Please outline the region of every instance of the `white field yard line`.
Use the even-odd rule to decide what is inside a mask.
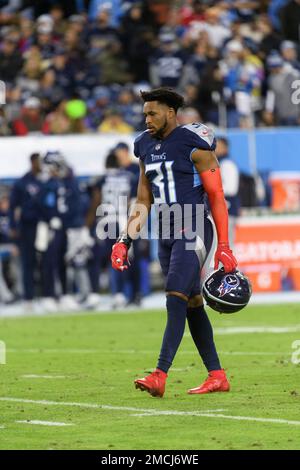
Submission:
[[[124,407],[86,403],[66,402],[60,402],[44,400],[35,400],[6,397],[0,397],[0,401],[22,403],[61,406],[65,406],[87,408],[107,410],[118,411],[127,411],[134,412],[134,416],[164,416],[168,415],[173,416],[190,416],[232,420],[241,421],[257,422],[274,424],[278,424],[296,426],[300,426],[300,421],[288,420],[276,418],[267,418],[243,416],[239,416],[219,414],[216,410],[190,411],[163,410],[147,409],[142,409],[131,407]]]
[[[66,376],[56,375],[41,375],[31,374],[27,374],[25,375],[21,375],[20,378],[35,379],[63,379],[67,378]]]
[[[147,413],[135,414],[131,416],[144,417],[151,416],[149,417],[158,416],[190,416],[205,417],[221,419],[226,419],[240,421],[248,421],[265,423],[278,424],[282,424],[296,426],[300,426],[300,421],[294,421],[282,419],[270,418],[264,418],[241,416],[235,416],[231,415],[217,414],[202,412],[191,412],[169,411],[159,411],[149,414]]]
[[[242,326],[224,327],[220,327],[214,328],[214,335],[233,335],[248,334],[265,333],[280,334],[291,333],[300,331],[300,324],[296,325],[274,326],[263,325],[254,326]]]
[[[93,349],[89,350],[85,349],[78,349],[76,350],[70,349],[19,349],[13,348],[7,350],[8,353],[31,354],[39,354],[43,353],[48,354],[137,354],[135,353],[144,354],[154,354],[158,351],[150,350],[131,349],[123,350],[107,350]],[[219,354],[227,355],[246,356],[274,356],[291,355],[291,351],[224,351],[219,351]],[[193,351],[181,351],[177,354],[189,355],[197,354],[197,350]],[[25,378],[36,378],[29,375]],[[58,377],[53,376],[54,379]],[[41,375],[36,377],[42,377]]]
[[[7,353],[21,353],[38,354],[42,353],[57,354],[63,353],[72,354],[92,354],[101,353],[102,351],[98,349],[73,349],[63,348],[59,349],[55,348],[48,349],[44,348],[40,347],[42,348],[23,348],[25,349],[19,348],[10,348],[6,349]]]
[[[291,355],[291,351],[233,351],[218,351],[218,353],[223,355],[246,356],[276,356]],[[119,354],[154,354],[158,352],[154,350],[141,350],[137,349],[135,350],[103,350],[98,352],[102,354],[114,354],[112,353]],[[191,355],[198,354],[196,350],[192,351],[179,351],[177,355]]]
[[[73,424],[69,423],[55,422],[36,420],[22,420],[20,421],[16,421],[16,423],[23,424],[35,425],[48,426],[56,426],[60,427],[69,426],[73,426]]]
[[[25,399],[9,397],[0,397],[0,401],[7,402],[11,402],[29,404],[33,404],[53,406],[80,407],[79,408],[95,409],[117,411],[123,411],[138,412],[148,414],[154,413],[157,411],[153,409],[141,409],[133,407],[114,406],[108,405],[103,405],[91,403],[66,402],[62,402],[43,400],[37,400]],[[205,410],[202,412],[208,413],[213,412],[228,411],[223,409],[216,409],[214,410]]]

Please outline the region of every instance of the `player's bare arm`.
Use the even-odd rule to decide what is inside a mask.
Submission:
[[[218,269],[219,262],[222,263],[226,272],[233,271],[237,266],[237,262],[229,246],[228,235],[228,212],[223,189],[221,175],[218,162],[215,153],[211,151],[202,150],[198,149],[193,152],[192,159],[201,179],[209,200],[211,211],[216,227],[218,238],[218,246],[215,255],[215,269]]]
[[[127,269],[128,253],[132,240],[136,239],[147,219],[150,211],[153,198],[150,185],[145,173],[145,168],[143,162],[140,161],[140,172],[137,195],[137,198],[129,217],[126,230],[124,232],[113,247],[111,258],[113,268],[122,271]]]

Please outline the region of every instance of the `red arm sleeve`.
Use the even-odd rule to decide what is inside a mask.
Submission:
[[[200,173],[201,179],[209,200],[212,216],[215,223],[218,237],[218,243],[224,243],[228,244],[228,211],[223,189],[220,168],[208,170]]]

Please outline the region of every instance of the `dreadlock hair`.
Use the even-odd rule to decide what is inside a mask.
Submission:
[[[171,88],[165,87],[161,87],[148,91],[140,91],[141,96],[144,102],[157,101],[170,107],[174,109],[177,114],[178,109],[184,105],[184,98]]]

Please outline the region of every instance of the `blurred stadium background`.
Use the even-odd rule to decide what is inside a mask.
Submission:
[[[238,185],[228,176],[227,201],[234,200],[235,209],[232,213],[234,246],[241,270],[249,276],[260,301],[297,299],[300,288],[300,167],[299,159],[300,119],[300,0],[243,1],[181,0],[122,1],[84,0],[54,1],[0,0],[0,69],[1,91],[0,122],[0,313],[32,311],[38,298],[40,311],[122,307],[131,304],[151,306],[149,294],[163,291],[163,283],[157,259],[155,241],[139,243],[134,252],[136,261],[125,279],[112,272],[109,265],[109,246],[97,239],[95,232],[97,219],[89,218],[98,196],[110,199],[113,189],[102,184],[110,170],[130,173],[131,179],[136,177],[136,162],[132,154],[134,137],[144,129],[140,90],[158,86],[172,86],[185,96],[186,106],[179,113],[179,123],[201,121],[214,128],[216,134],[228,147],[220,158],[226,154],[238,170]],[[73,207],[62,208],[62,228],[51,227],[53,237],[45,249],[33,244],[38,222],[44,221],[43,215],[31,214],[24,220],[24,197],[35,197],[35,186],[31,180],[20,189],[20,178],[30,170],[30,156],[39,153],[41,159],[55,155],[60,183],[67,175],[70,186],[61,190],[60,198],[68,198]],[[66,231],[74,228],[83,240],[77,252],[67,258]],[[42,172],[37,170],[36,177],[49,202],[51,190],[42,180]],[[69,226],[64,213],[75,212],[76,223]],[[24,229],[29,236],[24,242]]]

